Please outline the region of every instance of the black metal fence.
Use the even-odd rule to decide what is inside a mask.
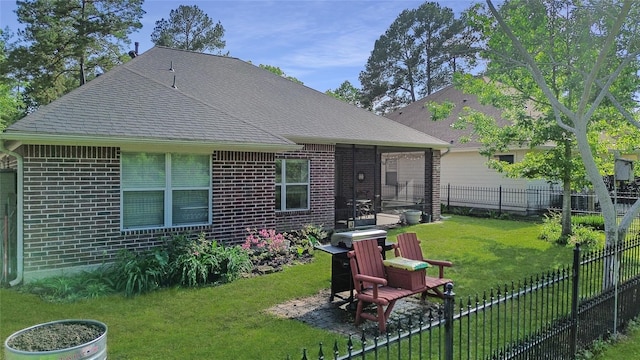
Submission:
[[[483,209],[500,213],[504,211],[530,214],[543,212],[552,209],[562,209],[563,193],[562,189],[556,186],[540,187],[530,187],[525,189],[511,188],[501,186],[493,187],[459,186],[449,184],[441,186],[441,203],[449,210],[454,208]],[[571,197],[571,205],[573,213],[587,213],[600,211],[597,195],[590,191],[572,192]],[[620,212],[626,211],[638,198],[638,193],[634,191],[629,191],[622,189],[616,189],[614,198]]]
[[[447,289],[444,304],[415,320],[410,319],[397,326],[397,332],[367,338],[364,334],[358,339],[349,338],[346,344],[334,343],[330,350],[320,346],[317,357],[308,357],[306,350],[301,359],[446,359],[573,359],[579,350],[589,347],[596,339],[604,339],[625,327],[629,321],[640,314],[640,238],[636,234],[617,246],[610,246],[598,251],[583,253],[577,245],[574,251],[574,259],[571,265],[490,290],[480,295],[455,302],[452,284]]]

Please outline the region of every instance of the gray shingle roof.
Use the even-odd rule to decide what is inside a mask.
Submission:
[[[464,143],[460,142],[460,137],[472,135],[472,127],[468,125],[467,129],[456,129],[452,127],[452,124],[457,121],[464,107],[469,107],[497,119],[498,124],[505,126],[509,124],[501,115],[503,111],[495,107],[480,104],[477,96],[463,93],[452,85],[450,85],[442,89],[404,107],[386,115],[390,119],[443,140],[451,144],[451,149],[477,148],[482,146],[472,138],[471,141]],[[442,103],[446,101],[452,102],[455,106],[450,115],[445,119],[437,121],[431,120],[431,113],[424,105],[429,102]]]
[[[261,144],[290,147],[294,142],[368,144],[444,148],[446,143],[433,137],[340,101],[307,87],[288,80],[239,59],[159,47],[155,47],[42,108],[9,127],[1,137],[22,140],[38,135],[95,137],[104,141],[115,138],[148,139],[167,141],[197,141],[205,143]]]

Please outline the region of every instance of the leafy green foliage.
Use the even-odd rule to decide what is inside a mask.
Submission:
[[[640,33],[637,20],[640,15],[640,3],[630,0],[614,3],[599,1],[596,6],[578,6],[572,1],[535,1],[515,0],[505,1],[497,9],[491,0],[487,0],[486,14],[478,10],[475,19],[484,36],[486,51],[482,53],[488,61],[487,76],[495,82],[511,87],[517,96],[533,103],[532,111],[539,113],[538,121],[529,121],[533,116],[517,118],[533,131],[532,143],[546,139],[564,147],[558,160],[564,161],[564,165],[554,167],[565,174],[562,179],[565,190],[564,212],[568,211],[568,185],[577,170],[582,170],[595,191],[605,220],[607,243],[612,244],[617,241],[617,234],[625,231],[640,211],[640,207],[634,206],[618,221],[618,211],[603,178],[603,172],[610,170],[614,156],[630,148],[630,141],[638,143],[640,124],[637,115],[637,93],[640,86],[640,63],[637,58],[640,51]],[[580,168],[573,168],[575,158],[581,158]],[[511,107],[517,113],[522,114],[522,107]],[[563,231],[568,223],[563,220]],[[614,277],[604,275],[608,280]]]
[[[24,115],[23,107],[23,103],[16,89],[19,83],[16,80],[6,76],[3,76],[0,80],[0,131],[7,127]],[[11,45],[9,44],[12,34],[7,28],[4,30],[0,28],[0,69],[3,69],[6,65],[6,57]]]
[[[169,253],[169,278],[179,284],[192,287],[221,282],[227,282],[238,278],[241,273],[250,271],[252,266],[248,253],[235,247],[225,247],[212,240],[206,239],[205,233],[200,233],[196,240],[183,235],[174,236],[168,245]]]
[[[303,82],[296,78],[288,75],[280,68],[276,66],[261,64],[260,63],[259,67],[268,71],[274,74],[285,78],[289,80],[299,84],[303,84]]]
[[[362,107],[361,100],[361,91],[350,83],[347,79],[335,90],[328,90],[324,93],[335,98],[346,102],[355,106]]]
[[[290,245],[296,253],[299,258],[313,253],[314,246],[318,245],[326,239],[328,235],[326,231],[320,226],[311,224],[307,224],[302,229],[289,232],[284,235],[290,241]]]
[[[105,265],[95,270],[91,271],[85,271],[73,274],[44,278],[33,281],[21,287],[19,291],[37,294],[48,302],[71,302],[79,300],[102,297],[116,292],[111,276],[111,269]]]
[[[154,290],[162,285],[168,270],[168,253],[159,247],[154,249],[140,252],[129,251],[125,250],[121,251],[117,260],[114,265],[114,269],[115,286],[118,291],[123,291],[126,296],[131,296],[136,295]]]
[[[475,40],[471,31],[467,31],[461,19],[456,19],[453,10],[447,7],[442,7],[436,2],[425,2],[417,8],[402,11],[385,32],[376,42],[364,70],[360,73],[359,78],[362,85],[361,100],[364,107],[372,109],[378,113],[387,113],[433,92],[451,83],[452,74],[475,62],[475,50],[472,44]]]
[[[144,13],[142,6],[143,0],[102,0],[60,1],[33,0],[29,1],[18,1],[17,18],[23,29],[18,31],[19,42],[8,54],[6,66],[2,68],[2,72],[18,82],[28,82],[25,87],[26,103],[30,110],[49,103],[64,94],[83,84],[88,80],[126,60],[124,45],[129,43],[128,35],[143,26],[140,21]]]
[[[583,249],[588,250],[600,249],[603,247],[605,238],[604,239],[604,234],[602,231],[598,231],[591,228],[579,225],[573,226],[573,231],[568,240],[568,245],[573,246],[577,244],[581,245]]]
[[[540,239],[561,245],[569,245],[572,247],[579,243],[585,250],[599,249],[603,247],[604,243],[603,221],[601,216],[594,215],[584,216],[576,216],[572,217],[572,230],[570,235],[566,236],[562,234],[561,217],[560,213],[555,212],[550,214],[545,214],[539,236]]]
[[[442,120],[446,118],[450,115],[452,110],[455,108],[455,104],[449,101],[445,101],[441,103],[431,102],[426,103],[425,106],[431,114],[431,121],[438,121]]]
[[[566,239],[562,240],[562,232],[560,214],[555,212],[553,213],[544,215],[543,222],[538,238],[547,241],[554,243],[562,243],[566,244]]]
[[[573,224],[591,228],[597,230],[604,231],[604,218],[600,215],[580,215],[578,216],[572,216],[572,222]]]
[[[151,41],[157,45],[199,52],[204,51],[223,50],[226,44],[223,38],[225,30],[220,22],[214,24],[211,18],[196,5],[179,5],[177,9],[170,10],[169,20],[163,19],[156,21],[154,30],[151,36]]]

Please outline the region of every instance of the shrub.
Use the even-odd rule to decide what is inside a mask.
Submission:
[[[572,233],[569,237],[562,236],[561,213],[557,212],[544,215],[543,224],[538,238],[561,245],[569,245],[574,246],[579,243],[586,249],[594,249],[601,248],[604,243],[605,234],[595,226],[599,222],[598,218],[602,219],[602,216],[582,216],[572,217]],[[582,224],[592,224],[588,226]]]
[[[603,232],[595,230],[589,227],[579,225],[572,228],[572,234],[568,240],[568,244],[572,246],[579,244],[586,250],[592,250],[602,248],[605,241],[605,236]]]
[[[543,222],[540,233],[538,237],[543,240],[554,243],[558,243],[562,241],[561,238],[562,233],[561,218],[561,214],[556,212],[548,214],[544,214]]]
[[[572,225],[576,225],[588,227],[597,230],[604,231],[604,219],[602,215],[582,215],[580,216],[572,216]]]
[[[299,230],[295,230],[285,234],[286,239],[290,241],[290,246],[297,256],[297,257],[301,257],[312,254],[314,247],[324,241],[328,235],[326,231],[320,226],[309,224]]]
[[[327,237],[327,234],[321,227],[313,225],[306,225],[301,229],[292,231],[288,233],[278,233],[274,230],[270,229],[247,229],[248,235],[241,247],[248,253],[254,266],[254,272],[260,272],[264,271],[264,266],[273,268],[273,270],[279,270],[284,266],[299,260],[304,260],[310,258],[313,252],[314,246]]]
[[[21,287],[21,291],[38,294],[43,299],[50,302],[70,302],[83,299],[94,298],[107,295],[115,292],[111,279],[104,274],[109,274],[109,269],[105,266],[93,271],[85,271],[78,273],[58,276],[35,280]]]
[[[218,267],[213,273],[217,273],[221,282],[230,282],[235,280],[240,277],[244,273],[248,273],[252,271],[253,265],[250,258],[249,253],[238,246],[226,247],[219,245],[214,241],[212,244],[212,250],[219,255],[221,261],[218,262]]]
[[[252,265],[248,253],[236,247],[226,247],[219,244],[215,241],[206,239],[206,235],[202,233],[195,239],[190,239],[183,235],[176,236],[168,245],[170,256],[170,269],[171,277],[180,284],[193,287],[208,284],[231,281],[239,277],[241,273],[251,271]]]
[[[122,250],[119,255],[114,265],[115,288],[119,291],[123,291],[126,296],[131,296],[154,290],[166,282],[168,270],[168,254],[165,249],[159,248],[136,253],[132,251]]]

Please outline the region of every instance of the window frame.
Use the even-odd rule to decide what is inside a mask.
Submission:
[[[207,160],[208,176],[207,186],[176,186],[172,185],[172,155],[179,153],[162,153],[138,151],[127,151],[121,153],[120,168],[121,175],[120,188],[120,227],[121,231],[134,231],[139,230],[162,229],[178,228],[196,226],[207,226],[212,224],[212,168],[211,164],[212,158],[211,154],[204,154],[190,153],[185,155],[196,156],[206,156]],[[127,189],[123,181],[124,163],[123,165],[122,157],[129,154],[164,154],[164,187],[151,187],[131,188]],[[162,191],[164,196],[163,206],[164,216],[162,225],[141,226],[125,227],[124,196],[127,191],[133,192],[136,191],[151,191],[155,192]],[[173,191],[181,191],[201,190],[207,190],[207,217],[206,222],[197,222],[181,224],[173,224]]]
[[[278,212],[305,211],[310,211],[311,195],[311,160],[307,158],[277,158],[276,162],[281,161],[281,175],[280,173],[281,182],[275,181],[274,194],[274,198],[277,194],[277,187],[280,186],[280,208],[278,208],[276,203],[275,211]],[[286,161],[306,161],[307,167],[307,182],[296,182],[286,183]],[[286,198],[287,192],[286,190],[288,186],[306,186],[306,192],[307,204],[306,208],[292,208],[290,209],[286,207]]]
[[[494,157],[496,161],[506,162],[510,164],[514,164],[515,162],[515,154],[496,154]]]

